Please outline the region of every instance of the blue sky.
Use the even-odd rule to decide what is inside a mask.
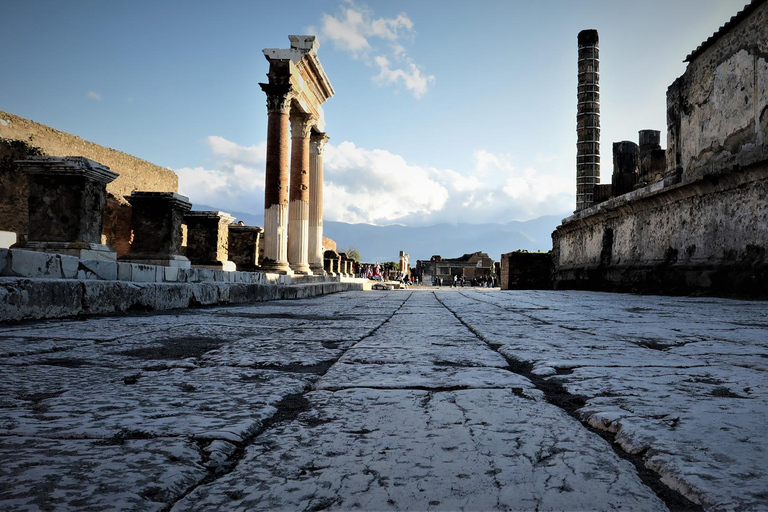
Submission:
[[[610,181],[611,142],[637,139],[638,129],[665,129],[665,95],[667,86],[685,70],[684,57],[744,6],[747,0],[597,1],[344,1],[240,2],[58,1],[7,1],[0,22],[0,108],[170,168],[179,173],[181,190],[195,201],[231,211],[260,212],[263,207],[264,144],[266,137],[266,100],[257,83],[266,81],[267,63],[260,50],[267,47],[288,47],[288,34],[316,33],[321,43],[319,58],[337,93],[325,104],[326,130],[331,139],[326,155],[326,219],[383,224],[427,225],[442,222],[502,222],[569,213],[575,205],[576,33],[593,27],[600,33],[603,182]]]

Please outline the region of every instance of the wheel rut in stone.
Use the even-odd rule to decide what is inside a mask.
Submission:
[[[513,358],[499,351],[500,345],[491,342],[465,320],[461,316],[458,312],[449,306],[435,294],[436,300],[455,316],[457,320],[492,350],[505,358],[509,362],[508,371],[528,378],[536,388],[543,392],[547,402],[561,409],[576,420],[587,430],[605,440],[619,457],[632,463],[635,468],[640,479],[648,487],[672,510],[679,511],[700,511],[704,509],[690,500],[682,494],[664,484],[658,474],[646,468],[644,461],[644,452],[633,454],[625,452],[615,441],[616,434],[596,429],[583,421],[576,411],[586,405],[587,397],[569,393],[559,381],[533,373],[533,363]],[[461,292],[460,295],[470,300],[494,306],[500,309],[506,309],[493,302],[480,299],[471,295]],[[532,315],[522,315],[539,323],[565,328],[561,326],[539,319]]]

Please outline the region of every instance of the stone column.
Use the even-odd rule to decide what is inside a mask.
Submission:
[[[236,270],[236,264],[228,259],[228,247],[229,225],[235,218],[227,213],[218,211],[190,211],[183,217],[187,226],[187,247],[186,254],[194,267],[231,271]]]
[[[292,96],[290,84],[259,84],[267,95],[268,121],[265,190],[264,236],[264,258],[261,266],[264,271],[286,274],[291,273],[287,255],[288,202],[289,136],[289,115]]]
[[[323,232],[323,153],[325,144],[329,139],[325,133],[313,132],[310,137],[310,150],[309,217],[309,232],[308,253],[310,269],[316,274],[323,274],[323,250],[322,246]]]
[[[191,264],[186,257],[182,255],[182,225],[184,218],[184,214],[190,210],[191,204],[187,197],[171,192],[145,192],[135,191],[129,196],[124,196],[131,205],[131,225],[133,237],[129,253],[118,258],[126,261],[184,268],[190,268]]]
[[[112,249],[101,243],[106,197],[106,184],[114,180],[118,175],[107,167],[83,157],[69,157],[39,156],[16,162],[23,171],[29,175],[28,224],[28,240],[14,245],[23,249],[67,254],[86,259],[106,259],[114,261],[116,256]]]
[[[259,257],[258,248],[260,239],[262,232],[261,228],[254,226],[244,226],[230,225],[228,229],[229,233],[229,241],[228,245],[229,259],[237,265],[237,269],[243,271],[254,271],[259,269]]]
[[[288,260],[291,268],[295,273],[312,274],[308,260],[309,211],[309,172],[310,132],[313,120],[309,114],[295,113],[291,115],[291,158],[289,218],[288,229]]]

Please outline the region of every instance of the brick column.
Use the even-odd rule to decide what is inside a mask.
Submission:
[[[310,139],[310,158],[309,209],[309,235],[308,250],[309,264],[313,273],[322,275],[324,271],[322,242],[323,234],[323,153],[325,144],[329,139],[324,132],[312,132]]]
[[[309,209],[309,178],[310,132],[313,120],[309,114],[295,113],[291,117],[291,158],[289,218],[288,229],[288,259],[291,270],[297,273],[306,274],[312,274],[308,263]]]
[[[287,256],[288,201],[289,135],[289,115],[292,96],[290,84],[259,84],[267,95],[268,121],[265,188],[264,239],[264,257],[261,266],[266,272],[291,273]]]

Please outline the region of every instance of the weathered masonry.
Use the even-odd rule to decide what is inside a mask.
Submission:
[[[768,37],[768,0],[754,0],[687,57],[687,71],[667,89],[667,150],[660,148],[658,132],[641,130],[639,146],[625,141],[614,145],[614,177],[612,185],[595,185],[595,203],[564,220],[553,234],[554,285],[559,288],[612,289],[675,293],[702,291],[712,293],[766,294],[768,282],[768,267],[765,256],[768,243]]]
[[[264,258],[260,265],[269,272],[310,274],[323,271],[322,228],[322,155],[324,145],[328,138],[323,131],[325,124],[321,105],[335,93],[317,57],[318,42],[314,36],[289,36],[292,46],[288,49],[264,49],[264,55],[269,62],[268,83],[259,84],[267,96],[268,121],[265,190],[264,241]]]

